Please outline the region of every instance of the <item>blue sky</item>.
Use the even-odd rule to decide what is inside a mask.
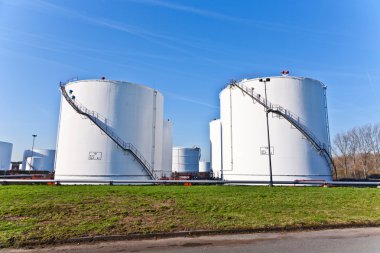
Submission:
[[[380,0],[317,1],[193,0],[181,1],[157,0],[67,0],[63,1],[17,0],[0,0],[0,140],[14,143],[13,160],[21,160],[23,150],[31,147],[32,134],[37,134],[36,148],[55,148],[60,98],[58,83],[77,76],[82,79],[105,76],[109,79],[124,80],[147,85],[160,90],[165,98],[165,115],[174,122],[173,136],[175,145],[189,146],[198,145],[202,147],[204,159],[208,159],[209,139],[208,121],[219,117],[219,92],[230,79],[280,75],[280,70],[289,69],[292,75],[312,77],[328,84],[328,101],[331,135],[363,124],[380,122]]]

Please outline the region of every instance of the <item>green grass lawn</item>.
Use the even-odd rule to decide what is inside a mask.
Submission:
[[[9,185],[11,186],[0,186],[0,246],[5,247],[25,246],[32,242],[49,243],[75,237],[102,235],[124,235],[134,233],[149,233],[196,230],[216,230],[249,229],[276,227],[288,227],[355,224],[380,224],[380,189],[370,188],[332,188],[310,187],[273,187],[227,186],[81,186]]]

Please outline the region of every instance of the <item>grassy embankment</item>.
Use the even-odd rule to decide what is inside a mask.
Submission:
[[[216,230],[249,229],[277,227],[306,227],[326,225],[365,224],[380,224],[380,189],[358,188],[282,187],[206,186],[194,186],[190,187],[178,186],[36,186],[0,186],[0,246],[5,247],[24,246],[34,242],[47,243],[74,237],[102,235],[124,235],[134,233],[151,233],[196,230]]]

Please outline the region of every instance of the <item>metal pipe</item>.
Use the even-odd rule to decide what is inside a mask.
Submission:
[[[273,186],[273,181],[272,168],[271,151],[270,136],[269,123],[269,119],[268,115],[271,111],[272,110],[268,108],[268,106],[267,91],[266,82],[270,82],[270,78],[265,78],[267,79],[259,79],[260,82],[264,82],[265,98],[265,105],[266,117],[267,133],[268,151],[269,169],[270,175],[269,186]]]
[[[24,183],[25,184],[43,183],[68,184],[178,184],[187,183],[196,184],[219,185],[248,185],[246,184],[255,185],[266,185],[270,182],[266,181],[244,180],[46,180],[12,179],[0,179],[0,184]],[[278,185],[300,185],[335,186],[380,186],[380,181],[374,182],[350,181],[327,181],[319,180],[312,181],[304,180],[298,180],[294,181],[277,181],[273,184]]]
[[[268,115],[270,111],[271,110],[266,110],[266,117],[267,129],[267,133],[268,149],[269,166],[270,178],[269,186],[273,186],[273,182],[272,169],[271,152],[270,135],[269,126],[269,122]]]
[[[35,138],[38,136],[35,134],[32,135],[33,139],[31,153],[31,159],[30,159],[31,161],[29,165],[32,170],[34,170],[32,163],[32,161],[34,153],[34,150]],[[26,158],[26,165],[27,163],[27,156]]]

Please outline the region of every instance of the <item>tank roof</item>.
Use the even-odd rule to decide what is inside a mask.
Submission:
[[[0,141],[0,144],[4,144],[13,145],[12,143],[8,142]]]
[[[274,79],[289,79],[304,80],[308,80],[315,81],[320,83],[324,86],[327,86],[320,81],[316,79],[308,77],[296,76],[291,76],[287,75],[289,76],[273,76],[265,77],[249,78],[245,78],[240,80],[239,82],[247,81],[256,80],[267,78]]]
[[[244,78],[238,81],[238,83],[242,82],[253,81],[257,81],[260,79],[268,78],[273,79],[288,79],[303,80],[307,80],[314,81],[320,83],[323,88],[327,88],[327,86],[325,84],[318,80],[313,78],[297,76],[269,76],[271,77],[266,77],[248,78]],[[229,85],[228,83],[224,88],[223,87],[219,93],[219,96]]]
[[[200,149],[200,147],[198,146],[189,147],[177,146],[173,146],[173,149],[190,149],[191,150],[196,149]]]
[[[136,86],[154,91],[155,91],[161,94],[159,91],[148,86],[125,81],[118,80],[100,79],[85,79],[81,80],[75,80],[66,82],[65,85],[69,85],[79,83],[92,82],[107,83],[111,83],[121,85],[131,85]]]

